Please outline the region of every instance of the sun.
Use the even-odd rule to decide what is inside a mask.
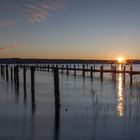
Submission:
[[[118,57],[117,59],[118,63],[123,63],[125,61],[124,57]]]

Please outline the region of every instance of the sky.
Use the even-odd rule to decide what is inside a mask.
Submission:
[[[121,55],[127,59],[140,59],[140,54],[139,56],[140,48],[140,0],[0,0],[0,58],[11,58],[15,57],[24,58],[39,58],[62,59],[115,59]]]

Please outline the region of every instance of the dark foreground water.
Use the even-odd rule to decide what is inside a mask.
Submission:
[[[104,79],[103,83],[100,81],[99,74],[95,74],[93,80],[90,77],[88,73],[84,79],[79,72],[77,78],[74,78],[72,71],[69,76],[60,73],[60,98],[61,106],[59,111],[55,112],[54,99],[53,74],[52,72],[36,72],[35,77],[35,103],[33,107],[31,100],[30,75],[30,71],[27,72],[27,86],[25,90],[23,87],[22,70],[20,70],[20,84],[19,89],[14,88],[16,87],[11,83],[10,78],[8,84],[4,78],[0,77],[0,140],[140,140],[140,87],[139,76],[134,77],[134,84],[132,88],[130,88],[129,83],[129,75],[126,75],[126,83],[124,84],[122,75],[118,73],[116,82],[112,81],[111,75],[109,74],[104,75]]]

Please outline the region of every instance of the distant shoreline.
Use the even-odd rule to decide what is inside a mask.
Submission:
[[[43,64],[113,64],[117,63],[117,60],[100,60],[92,59],[94,60],[88,59],[90,60],[85,59],[87,60],[81,59],[45,59],[25,58],[26,59],[22,58],[0,58],[0,64],[40,64],[38,63]],[[125,64],[140,64],[140,60],[130,60],[130,59],[126,61],[127,63]]]

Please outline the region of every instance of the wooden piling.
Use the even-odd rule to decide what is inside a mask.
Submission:
[[[100,77],[102,83],[103,81],[103,66],[104,65],[100,66]]]
[[[6,65],[6,80],[8,83],[9,78],[8,65]]]
[[[85,65],[83,65],[82,72],[83,77],[85,77]]]
[[[124,66],[123,69],[123,82],[125,83],[126,71],[126,66]]]
[[[26,69],[27,71],[26,66],[24,66],[23,69],[23,85],[25,89],[26,87]]]
[[[48,65],[48,73],[50,70],[50,65]]]
[[[18,65],[16,66],[14,66],[14,82],[17,88],[19,87],[19,70]]]
[[[59,73],[58,68],[54,68],[54,90],[55,102],[55,106],[56,108],[60,106],[60,98],[59,85]]]
[[[132,86],[133,82],[133,68],[131,64],[130,69],[130,86]]]
[[[4,65],[1,65],[1,76],[4,77],[5,77],[5,69]]]
[[[17,74],[17,89],[19,86],[19,69],[18,64],[16,68]]]
[[[34,79],[35,81],[34,75],[35,71],[35,67],[31,66],[30,71],[31,69],[31,91],[34,92],[34,86],[35,82]],[[25,75],[24,74],[24,76],[25,76]],[[33,96],[34,98],[34,95]]]
[[[95,63],[94,66],[94,72],[96,68],[96,67]]]
[[[63,74],[64,65],[62,65],[61,73]]]
[[[30,67],[31,75],[31,96],[32,108],[32,112],[34,112],[35,108],[35,67],[33,66]]]
[[[11,66],[10,70],[11,82],[13,82],[13,68]]]
[[[93,66],[91,66],[90,73],[90,77],[93,78]]]
[[[114,82],[116,82],[116,70],[117,70],[115,65],[114,68]]]
[[[74,63],[74,76],[76,76],[76,65]]]
[[[69,74],[69,67],[70,66],[66,65],[66,72],[68,76]]]
[[[3,76],[3,65],[1,65],[1,76]]]

